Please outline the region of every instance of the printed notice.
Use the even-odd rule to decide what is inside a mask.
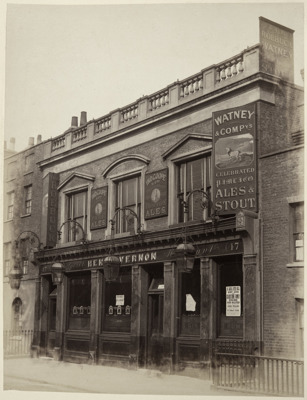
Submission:
[[[116,306],[124,305],[124,295],[116,295]]]
[[[196,308],[196,303],[191,294],[186,294],[186,311],[190,311],[195,312]]]
[[[240,316],[241,314],[241,299],[240,286],[227,286],[226,289],[226,315],[227,317],[232,316]]]

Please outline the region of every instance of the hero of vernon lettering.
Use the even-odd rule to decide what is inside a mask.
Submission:
[[[145,181],[145,219],[149,219],[161,217],[168,215],[168,169],[164,169],[162,170],[146,174]]]
[[[213,113],[213,200],[216,210],[221,214],[226,214],[235,213],[241,209],[256,211],[257,207],[256,157],[255,137],[256,131],[256,108],[255,104],[249,104],[247,105]]]

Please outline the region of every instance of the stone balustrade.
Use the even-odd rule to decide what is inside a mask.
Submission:
[[[63,135],[61,135],[61,136],[54,139],[52,139],[52,144],[51,148],[53,152],[54,151],[65,147],[66,142],[66,138],[65,134]]]
[[[198,74],[180,83],[180,98],[183,98],[188,96],[199,91],[202,91],[203,87],[203,76],[202,74]]]
[[[83,127],[72,129],[60,136],[51,140],[50,156],[53,151],[57,150],[57,154],[68,150],[73,147],[75,148],[107,134],[111,134],[120,130],[132,127],[135,123],[144,121],[148,118],[167,112],[181,104],[200,98],[204,95],[209,95],[233,82],[237,82],[259,72],[260,68],[260,46],[256,45],[245,50],[239,54],[221,63],[209,67],[185,79],[176,81],[165,88],[150,95],[144,96],[135,102],[123,108],[114,110],[110,113],[88,123]]]
[[[86,126],[79,129],[78,129],[72,133],[72,142],[74,143],[83,140],[87,138],[87,128]]]
[[[244,57],[240,56],[235,58],[216,67],[216,81],[219,82],[232,78],[243,72],[244,72],[244,65],[243,58]]]
[[[138,105],[137,103],[123,109],[120,114],[121,115],[120,119],[120,123],[122,124],[126,122],[137,118],[138,116]]]
[[[96,121],[95,128],[95,134],[98,134],[106,131],[110,129],[111,127],[111,116],[109,116],[100,119]]]
[[[169,104],[169,89],[161,91],[160,92],[149,97],[148,102],[148,110],[151,111],[157,109],[166,105]]]

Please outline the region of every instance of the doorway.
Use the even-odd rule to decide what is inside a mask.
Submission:
[[[156,367],[160,366],[162,360],[163,354],[163,321],[164,299],[164,286],[163,279],[157,279],[153,278],[152,282],[148,291],[148,318],[147,341],[147,367]]]
[[[48,315],[47,336],[47,356],[49,357],[53,357],[53,350],[55,346],[56,326],[56,306],[57,292],[57,288],[56,288],[50,293],[48,303]]]

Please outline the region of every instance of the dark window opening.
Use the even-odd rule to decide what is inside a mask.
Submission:
[[[68,328],[74,330],[88,330],[90,325],[91,303],[91,278],[90,274],[81,274],[69,278],[69,310],[68,314],[69,318],[68,324]]]
[[[227,257],[221,257],[216,259],[218,266],[218,285],[219,289],[218,304],[218,335],[221,336],[243,337],[243,281],[242,256],[229,256]]]
[[[118,276],[117,281],[105,283],[104,316],[103,327],[103,331],[114,332],[130,332],[131,314],[131,293],[132,289],[131,276],[131,267],[125,267],[120,269],[119,278]]]
[[[193,269],[191,273],[182,273],[180,279],[181,283],[180,298],[180,310],[181,316],[180,333],[190,335],[199,335],[200,331],[200,297],[201,299],[200,290],[200,274],[199,259],[195,260]]]

